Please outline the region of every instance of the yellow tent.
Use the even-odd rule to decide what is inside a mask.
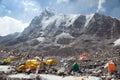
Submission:
[[[5,59],[2,61],[5,62],[9,64],[11,61],[11,59],[9,58]]]
[[[56,65],[57,63],[57,61],[53,58],[49,58],[51,59],[48,59],[44,62],[48,65]]]
[[[25,65],[22,65],[18,67],[18,71],[25,71],[27,69],[34,70],[38,69],[37,68],[40,64],[38,61],[34,60],[30,60],[26,61]]]
[[[25,65],[22,65],[18,67],[18,71],[25,71],[26,69]]]
[[[11,62],[11,58],[7,58],[6,62],[7,61],[9,64]]]
[[[39,64],[39,62],[35,60],[28,60],[25,65],[27,69],[36,69]]]

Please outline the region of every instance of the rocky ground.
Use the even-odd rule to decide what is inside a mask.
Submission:
[[[120,78],[120,65],[119,58],[120,60],[119,50],[115,50],[114,52],[110,54],[110,53],[98,54],[97,53],[93,54],[89,54],[88,59],[84,61],[82,61],[78,60],[78,56],[72,56],[72,58],[68,57],[64,57],[68,59],[65,60],[61,62],[59,61],[58,60],[58,64],[53,66],[49,66],[45,65],[43,68],[39,68],[39,69],[38,73],[41,74],[50,74],[62,76],[64,77],[65,76],[85,76],[89,75],[90,76],[94,76],[102,78],[102,80],[107,80],[109,79],[105,79],[109,77],[109,78],[113,78],[113,79],[114,80],[119,80]],[[15,58],[9,65],[7,72],[3,71],[7,69],[2,70],[2,67],[0,70],[0,80],[7,80],[9,74],[18,74],[17,69],[18,66],[22,63],[29,59],[34,59],[35,56],[39,56],[39,57],[42,55],[35,55],[37,54],[31,55],[30,54],[28,58],[28,54],[22,53],[24,54],[18,53],[11,53],[3,52],[5,53],[0,53],[1,61],[6,58],[10,56],[14,56]],[[117,66],[117,72],[113,74],[108,74],[107,69],[103,67],[111,60],[113,60]],[[79,66],[79,70],[76,71],[72,70],[72,64],[76,62]],[[29,75],[31,73],[35,73],[35,71],[26,71],[22,73]],[[8,79],[9,80],[20,80],[18,79]],[[60,59],[62,58],[59,56],[57,57],[55,57]],[[3,65],[1,65],[0,66],[4,66]],[[6,66],[5,64],[4,67],[5,66]]]

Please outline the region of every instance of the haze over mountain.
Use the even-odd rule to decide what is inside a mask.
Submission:
[[[1,46],[5,48],[11,48],[23,51],[29,51],[37,53],[45,53],[63,54],[70,54],[74,53],[76,54],[82,52],[86,52],[90,53],[95,52],[101,50],[99,49],[106,50],[111,49],[113,46],[113,42],[119,38],[120,38],[120,21],[115,18],[113,18],[109,16],[105,16],[101,14],[97,13],[94,13],[89,15],[71,14],[63,14],[55,12],[55,11],[48,8],[47,8],[38,16],[34,17],[34,18],[26,29],[22,32],[13,36],[9,36],[9,35],[4,37],[0,37]]]

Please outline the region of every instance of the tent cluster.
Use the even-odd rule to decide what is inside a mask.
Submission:
[[[32,60],[28,60],[23,64],[21,64],[20,67],[19,65],[17,70],[20,71],[33,70],[37,70],[38,66],[40,68],[41,67],[45,67],[45,65],[52,65],[50,66],[58,64],[57,63],[57,62],[55,58],[51,58],[43,60],[43,61],[38,58],[39,57],[34,57],[36,58]]]
[[[7,65],[11,63],[11,61],[15,60],[14,59],[14,56],[11,56],[7,58],[2,60],[0,64],[3,65]]]

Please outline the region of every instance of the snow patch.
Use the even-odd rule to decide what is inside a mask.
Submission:
[[[47,26],[48,26],[54,23],[55,19],[53,17],[49,18],[50,17],[44,17],[41,23],[42,27],[42,30],[45,30]]]
[[[56,15],[56,26],[60,26],[61,25],[67,27],[73,24],[74,22],[80,15],[75,15],[71,14],[66,16],[67,15],[61,15],[63,14],[59,15]]]
[[[41,23],[42,29],[45,30],[47,26],[51,25],[51,24],[55,23],[55,26],[59,27],[60,26],[69,26],[73,24],[74,22],[80,15],[75,15],[71,14],[66,16],[67,15],[60,14],[56,14],[56,15],[49,17],[47,16],[43,17],[43,19]]]
[[[56,36],[56,38],[75,38],[68,33],[62,32],[64,33],[59,34],[61,35]]]
[[[15,78],[24,79],[22,78],[31,79],[35,79],[36,77],[36,75],[34,74],[26,75],[28,74],[24,74],[20,73],[22,74],[14,74],[7,76],[11,78]]]
[[[118,39],[114,42],[114,46],[119,46],[120,44],[120,38]]]
[[[69,26],[73,24],[74,22],[80,15],[71,15],[73,14],[69,15],[66,17],[66,21],[67,19],[65,26]]]
[[[42,42],[46,39],[43,37],[40,37],[36,38],[39,42]]]
[[[45,78],[47,80],[73,80],[73,77],[71,76],[67,77],[63,77],[54,75],[51,75],[47,74],[49,75],[43,74],[39,75],[43,78]]]
[[[6,73],[10,72],[12,70],[11,66],[4,66],[0,65],[0,71],[2,71]]]
[[[73,80],[77,79],[78,80],[82,78],[84,78],[86,80],[102,80],[100,78],[92,76],[85,76],[79,77],[69,76],[63,77],[54,75],[46,74],[40,74],[39,77],[43,79],[41,80]],[[27,75],[25,74],[17,74],[13,75],[9,75],[10,78],[18,78],[23,79],[21,78],[31,79],[35,79],[36,75],[34,74]]]
[[[86,22],[84,26],[87,27],[87,26],[92,18],[93,18],[94,14],[89,14],[91,15],[86,15]]]
[[[56,24],[55,24],[58,28],[61,24],[61,26],[65,26],[63,25],[65,21],[65,15],[61,14],[62,15],[58,15],[54,16],[56,17]]]
[[[63,45],[57,44],[57,41],[61,38],[67,38],[71,39],[75,38],[68,33],[62,32],[64,33],[60,33],[62,34],[56,36],[55,44],[58,46],[61,46],[63,48]],[[64,45],[65,48],[67,46],[65,45]]]

